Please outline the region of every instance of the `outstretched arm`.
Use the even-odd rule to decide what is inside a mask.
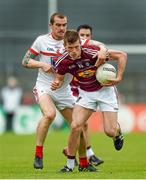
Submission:
[[[55,78],[51,85],[51,89],[54,90],[55,90],[61,87],[64,81],[64,75],[57,74],[56,73]]]

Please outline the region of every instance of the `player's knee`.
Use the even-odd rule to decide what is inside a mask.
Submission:
[[[72,122],[71,125],[72,132],[80,132],[82,129],[81,125],[75,122]]]
[[[47,122],[51,122],[55,119],[56,113],[55,111],[50,112],[52,113],[48,112],[44,114],[44,117]]]
[[[105,131],[106,135],[110,137],[115,137],[117,129],[113,127],[111,128],[106,128]]]

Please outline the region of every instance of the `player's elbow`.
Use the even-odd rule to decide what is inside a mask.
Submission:
[[[22,61],[22,66],[25,67],[26,65],[23,59]]]
[[[22,63],[22,66],[25,68],[27,68],[27,65],[24,63]]]
[[[118,60],[126,63],[127,61],[127,53],[123,51],[119,51],[117,54],[117,58],[116,59]]]
[[[126,61],[127,59],[127,53],[123,51],[122,50],[121,54]]]
[[[22,65],[23,67],[27,67],[28,65],[28,60],[25,59],[25,57],[22,61]]]

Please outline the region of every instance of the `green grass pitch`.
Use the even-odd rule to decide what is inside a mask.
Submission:
[[[102,165],[98,166],[99,171],[95,173],[83,172],[78,172],[76,167],[73,173],[65,174],[61,174],[57,172],[60,168],[64,166],[66,162],[66,158],[62,154],[62,150],[64,146],[66,146],[69,131],[55,131],[49,132],[47,138],[45,142],[44,153],[44,170],[35,170],[32,165],[34,156],[35,144],[36,135],[16,135],[12,133],[6,133],[0,136],[0,179],[63,179],[142,179],[146,178],[146,133],[137,133],[125,134],[125,140],[123,149],[119,152],[114,149],[112,140],[103,133],[91,133],[91,140],[93,148],[97,155],[105,161]]]

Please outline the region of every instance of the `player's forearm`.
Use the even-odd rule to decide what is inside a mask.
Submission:
[[[117,61],[118,63],[118,68],[117,77],[121,78],[122,80],[123,73],[124,73],[127,61],[127,54],[125,52],[121,51],[119,51],[109,50],[109,54],[110,58]]]
[[[99,47],[100,49],[98,53],[98,59],[100,59],[100,61],[97,65],[98,67],[99,64],[103,64],[104,62],[108,57],[108,50],[105,45],[101,42],[93,40],[91,40],[87,43],[90,45],[93,45]]]
[[[105,47],[104,43],[100,42],[101,41],[89,40],[88,45],[94,45],[98,47],[103,46]]]
[[[124,73],[127,61],[127,54],[123,52],[122,52],[121,56],[118,60],[118,68],[117,77],[121,77],[122,80],[123,73]]]
[[[100,49],[100,51],[105,51],[103,52],[107,53],[107,49],[104,43],[100,42],[101,41],[90,40],[89,43],[89,45],[93,45],[99,47]]]
[[[42,66],[42,62],[36,61],[36,60],[31,57],[33,57],[33,53],[32,55],[30,51],[28,51],[24,57],[22,61],[22,65],[27,68],[41,68]]]
[[[41,68],[43,64],[41,63],[43,62],[37,61],[36,60],[29,58],[31,59],[23,59],[22,64],[24,67],[29,68],[35,69],[36,68]]]

